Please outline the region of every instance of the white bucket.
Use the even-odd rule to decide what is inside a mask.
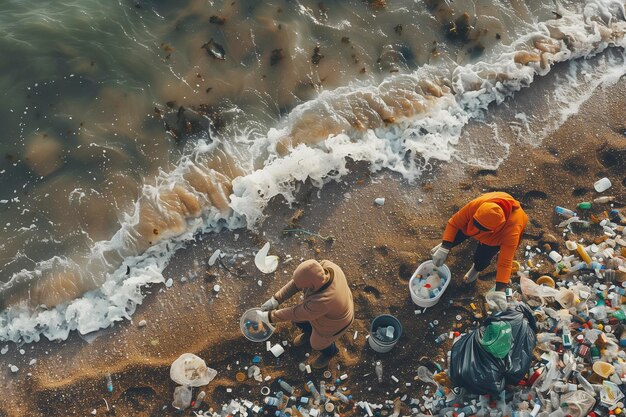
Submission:
[[[446,265],[439,266],[439,275],[443,278],[445,278],[445,282],[439,294],[435,297],[426,299],[419,296],[413,289],[413,284],[418,275],[423,276],[429,275],[435,268],[431,259],[423,263],[416,269],[409,282],[409,289],[412,300],[416,305],[423,307],[432,307],[437,303],[445,291],[451,280],[451,273],[449,269]]]

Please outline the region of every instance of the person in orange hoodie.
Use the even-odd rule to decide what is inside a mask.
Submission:
[[[301,346],[309,342],[312,348],[321,352],[311,365],[314,368],[319,369],[327,367],[331,359],[338,351],[335,341],[345,333],[354,320],[354,307],[352,294],[344,274],[340,267],[326,259],[319,262],[315,260],[308,260],[301,263],[294,272],[291,280],[272,297],[261,306],[260,320],[272,323],[287,321],[292,321],[303,332],[294,338],[293,346]],[[294,306],[277,310],[278,306],[300,291],[304,291],[303,301]]]
[[[505,310],[507,305],[506,297],[504,292],[510,281],[513,259],[521,240],[522,235],[528,221],[528,217],[517,200],[505,192],[491,192],[482,195],[468,203],[450,218],[443,234],[442,242],[431,250],[434,265],[438,267],[444,264],[451,249],[471,237],[478,241],[478,246],[474,254],[474,262],[471,268],[464,277],[465,282],[469,283],[476,280],[480,272],[490,264],[493,257],[498,253],[495,291],[490,291],[486,296],[488,304],[496,310]]]

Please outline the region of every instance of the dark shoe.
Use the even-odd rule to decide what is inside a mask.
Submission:
[[[329,363],[333,357],[334,356],[329,356],[322,354],[321,354],[311,363],[311,367],[315,369],[323,369],[328,367]]]
[[[300,333],[294,338],[293,343],[292,341],[294,347],[299,347],[303,346],[311,344],[310,343],[310,337],[311,335],[307,333]]]

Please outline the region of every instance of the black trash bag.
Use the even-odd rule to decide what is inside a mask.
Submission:
[[[491,394],[497,396],[504,388],[505,384],[505,380],[504,376],[506,368],[505,360],[496,358],[489,353],[481,346],[480,342],[483,336],[484,327],[481,327],[463,336],[452,346],[449,373],[450,378],[455,385],[466,389],[475,394]]]
[[[536,342],[536,323],[531,310],[527,305],[520,303],[502,312],[494,314],[485,320],[479,328],[461,337],[452,347],[449,371],[449,376],[456,386],[462,387],[475,394],[490,394],[496,396],[503,390],[506,384],[517,384],[525,375],[530,367],[533,352]],[[512,346],[507,356],[501,359],[496,358],[486,351],[481,344],[484,330],[491,323],[497,321],[510,322],[512,333]]]
[[[514,307],[493,315],[487,320],[486,326],[491,320],[506,321],[510,323],[512,330],[512,347],[508,356],[508,361],[505,374],[506,383],[512,385],[516,385],[522,380],[529,370],[533,356],[533,352],[536,344],[536,334],[537,330],[536,323],[532,310],[526,304],[520,303]]]

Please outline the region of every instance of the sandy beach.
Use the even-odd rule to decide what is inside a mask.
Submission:
[[[475,285],[466,287],[459,280],[471,264],[472,242],[455,249],[448,262],[454,278],[439,304],[418,315],[408,293],[408,281],[416,266],[429,258],[429,249],[439,242],[447,218],[473,197],[488,191],[506,191],[521,201],[530,219],[517,259],[525,246],[542,247],[546,242],[554,248],[563,242],[553,206],[573,207],[596,196],[592,183],[605,175],[613,181],[611,195],[624,197],[626,189],[626,83],[623,79],[607,91],[600,87],[572,118],[537,146],[512,141],[510,154],[497,170],[474,169],[453,161],[436,166],[414,185],[389,172],[370,174],[366,165],[352,164],[353,172],[341,183],[331,183],[320,189],[303,183],[291,208],[283,201],[273,201],[260,233],[242,230],[205,236],[178,253],[165,272],[165,279],[173,278],[172,287],[154,286],[144,291],[150,292],[131,319],[99,332],[81,338],[75,331],[66,342],[54,343],[46,341],[20,346],[9,344],[2,363],[16,365],[20,370],[13,374],[7,365],[0,370],[0,416],[83,416],[96,415],[141,416],[193,415],[190,410],[177,414],[171,405],[175,383],[169,379],[169,366],[181,353],[190,352],[201,356],[219,375],[206,387],[208,407],[218,410],[233,397],[261,402],[260,386],[275,384],[279,376],[299,387],[309,379],[320,381],[323,373],[316,371],[306,377],[297,366],[306,359],[307,348],[289,348],[277,359],[260,344],[249,343],[239,332],[239,316],[247,309],[261,304],[286,282],[301,259],[329,259],[343,267],[354,294],[357,319],[338,344],[341,353],[330,364],[333,380],[345,372],[349,377],[343,384],[356,399],[365,398],[377,403],[405,393],[418,398],[428,387],[414,379],[419,364],[446,366],[445,360],[451,341],[438,346],[433,341],[438,334],[455,329],[471,329],[475,322],[468,305],[472,301],[482,308],[482,295],[493,285],[494,269],[492,265]],[[404,334],[390,354],[376,354],[366,342],[370,321],[379,314],[394,314],[403,324]],[[272,241],[271,253],[280,256],[279,267],[275,274],[263,275],[254,267],[253,254],[267,241]],[[250,365],[254,355],[262,356],[261,373],[273,379],[263,384],[250,379],[240,383],[235,380],[235,373]],[[234,262],[207,266],[207,260],[217,248],[229,255],[240,254]],[[292,340],[296,330],[283,323],[271,340],[275,343]],[[519,93],[515,100],[531,100],[541,94],[541,80]],[[384,364],[384,383],[377,384],[372,363],[379,358]],[[308,235],[282,232],[295,228],[333,237],[332,242]],[[107,393],[105,374],[112,374],[114,392]],[[482,127],[474,125],[466,133],[479,135]],[[506,104],[493,111],[493,118],[506,111]],[[373,203],[378,196],[386,199],[383,207]],[[440,321],[434,330],[428,324],[436,319]],[[220,284],[219,294],[212,290],[215,284]],[[137,326],[145,318],[145,327]]]

